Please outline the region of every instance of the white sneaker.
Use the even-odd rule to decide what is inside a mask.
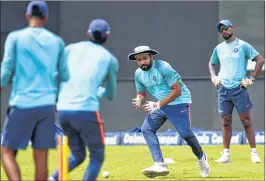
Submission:
[[[217,163],[232,163],[232,162],[230,158],[230,153],[221,152],[221,157],[217,160],[214,161]]]
[[[55,181],[55,180],[51,175],[48,179],[48,181]]]
[[[261,160],[257,152],[251,152],[251,159],[253,163],[261,163]]]
[[[202,159],[198,160],[198,161],[200,168],[200,173],[201,177],[208,177],[210,174],[210,167],[208,163],[208,157],[206,153],[204,153],[205,159]]]
[[[150,178],[153,178],[159,176],[165,176],[169,174],[169,170],[166,164],[161,162],[155,162],[153,166],[150,167],[145,169],[142,171],[144,175]]]

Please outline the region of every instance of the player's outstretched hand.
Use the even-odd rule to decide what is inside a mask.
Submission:
[[[141,98],[142,97],[138,96],[137,97],[132,99],[132,104],[136,109],[141,107],[141,101],[142,103]]]
[[[160,109],[160,104],[159,103],[161,102],[157,101],[159,102],[146,101],[146,102],[143,106],[145,112],[152,112],[156,111]]]
[[[247,87],[253,85],[255,81],[255,79],[249,78],[244,78],[246,79],[242,79],[241,83],[241,87]]]
[[[219,86],[221,86],[221,81],[220,81],[218,76],[213,76],[212,78],[211,76],[211,80],[216,87]]]

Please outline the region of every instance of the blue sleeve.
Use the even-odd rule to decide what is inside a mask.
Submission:
[[[5,40],[4,54],[2,63],[1,68],[1,87],[3,87],[7,85],[10,79],[15,68],[16,50],[16,38],[13,33],[10,33],[7,37],[6,42]]]
[[[69,78],[68,64],[67,63],[69,50],[69,46],[67,47],[65,47],[65,44],[63,40],[62,39],[60,44],[61,48],[59,60],[59,74],[60,82],[65,81],[67,81]]]
[[[211,63],[213,64],[217,64],[219,59],[217,53],[217,47],[214,48],[216,49],[214,49],[212,54],[211,57]]]
[[[172,67],[169,63],[165,62],[163,62],[159,68],[161,70],[159,70],[162,75],[164,79],[171,88],[177,81],[181,83],[182,83],[181,78],[181,77]]]
[[[135,72],[135,82],[136,90],[137,92],[141,92],[144,93],[146,89],[145,87],[139,80],[137,72]]]
[[[106,87],[99,87],[98,91],[97,93],[98,97],[102,98],[106,98],[110,100],[113,100],[116,95],[117,83],[117,74],[119,67],[118,60],[114,57],[111,58],[111,59],[109,68],[106,79]]]
[[[259,55],[260,53],[255,50],[250,44],[246,42],[244,45],[245,56],[248,60],[249,59],[253,61],[255,57]]]

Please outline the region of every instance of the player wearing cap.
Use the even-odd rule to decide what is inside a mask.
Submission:
[[[132,103],[136,108],[140,108],[146,97],[146,90],[158,100],[157,102],[148,101],[143,105],[144,111],[149,112],[142,126],[141,131],[146,141],[154,161],[154,165],[143,170],[143,174],[148,177],[164,176],[168,174],[169,170],[164,161],[163,157],[156,132],[168,119],[173,124],[181,136],[187,143],[191,147],[194,154],[197,157],[200,168],[200,175],[203,177],[208,177],[210,173],[210,167],[209,167],[207,154],[203,152],[201,147],[199,144],[197,139],[191,130],[191,97],[190,92],[186,86],[182,81],[181,76],[172,68],[170,64],[162,60],[154,60],[153,54],[154,55],[158,54],[158,52],[149,48],[148,46],[140,46],[135,48],[135,52],[128,55],[128,60],[135,60],[139,67],[135,73],[135,81],[137,93],[137,98],[132,99]]]
[[[222,120],[223,132],[223,140],[224,148],[220,158],[215,162],[222,163],[231,163],[229,147],[232,134],[232,115],[233,109],[235,106],[242,123],[251,148],[251,158],[252,162],[257,163],[261,162],[258,154],[256,150],[256,146],[254,133],[250,116],[250,112],[252,105],[247,91],[247,87],[252,86],[261,71],[265,61],[261,55],[248,43],[240,39],[235,37],[233,24],[228,20],[221,20],[216,26],[216,28],[225,41],[217,45],[213,51],[209,64],[209,70],[213,84],[216,86],[218,95],[218,110]],[[246,78],[247,66],[248,60],[256,61],[255,70],[250,76],[251,77]],[[215,67],[218,62],[220,62],[220,70],[218,76],[216,74]]]
[[[105,98],[109,100],[113,100],[116,94],[117,81],[118,63],[117,59],[106,49],[103,46],[110,34],[110,28],[108,23],[102,19],[95,19],[89,24],[88,34],[90,41],[83,41],[69,45],[65,48],[66,54],[66,60],[68,63],[70,80],[62,84],[60,88],[57,107],[59,115],[60,124],[65,134],[69,139],[69,146],[72,154],[69,158],[69,171],[71,171],[83,162],[86,157],[86,148],[88,148],[90,153],[90,162],[82,179],[91,181],[96,180],[104,160],[104,126],[99,113],[99,98]],[[51,180],[58,180],[58,170],[48,179]],[[102,87],[102,85],[104,81],[105,87]]]
[[[10,109],[3,127],[2,150],[1,154],[3,166],[9,180],[21,180],[21,176],[19,168],[15,158],[17,149],[26,149],[30,139],[32,143],[35,165],[35,180],[46,180],[48,172],[47,162],[48,152],[48,148],[55,148],[55,131],[54,127],[55,119],[55,114],[54,107],[56,103],[58,81],[64,81],[68,79],[68,73],[66,65],[63,58],[64,43],[61,38],[43,27],[48,19],[48,5],[42,1],[33,1],[28,4],[25,16],[28,22],[29,26],[23,29],[11,32],[8,36],[5,43],[4,54],[1,69],[1,89],[7,85],[13,73],[13,81],[12,90],[9,102]]]

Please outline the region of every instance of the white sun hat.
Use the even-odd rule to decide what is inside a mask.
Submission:
[[[131,60],[136,60],[136,57],[135,56],[139,54],[148,53],[153,55],[160,54],[155,50],[149,48],[151,47],[147,46],[139,46],[134,49],[134,53],[130,53],[128,56],[128,59]]]

